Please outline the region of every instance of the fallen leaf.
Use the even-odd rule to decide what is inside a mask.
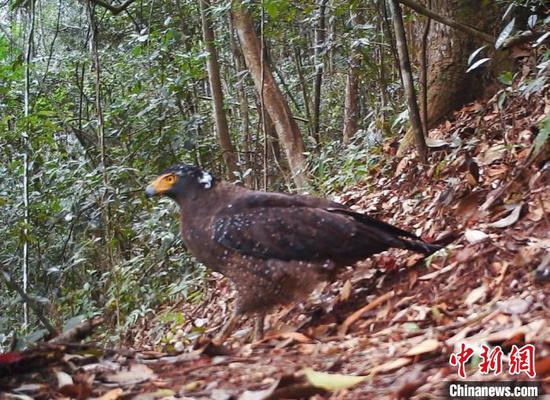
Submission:
[[[456,208],[456,215],[460,217],[465,220],[469,219],[477,213],[479,209],[479,205],[481,202],[482,198],[486,195],[485,191],[477,191],[469,194],[465,196],[460,199]]]
[[[523,314],[528,311],[531,304],[527,301],[523,299],[519,298],[512,298],[502,301],[498,301],[496,304],[499,310],[506,314],[513,315],[518,315]]]
[[[35,400],[35,398],[29,396],[24,394],[6,394],[5,397],[3,392],[2,394],[4,397],[3,396],[3,400]]]
[[[436,351],[441,347],[441,343],[435,339],[428,339],[415,346],[414,346],[405,353],[406,356],[415,356]]]
[[[60,393],[72,399],[83,400],[88,399],[91,393],[91,385],[85,382],[80,382],[80,383],[64,385],[58,389],[59,393]]]
[[[166,389],[160,389],[154,392],[140,394],[132,398],[134,400],[156,400],[160,399],[173,398],[173,397],[176,393],[172,390],[168,389],[164,388]]]
[[[395,292],[391,291],[380,296],[372,301],[368,304],[347,317],[345,321],[341,324],[338,330],[339,336],[344,336],[347,332],[350,326],[354,323],[360,318],[367,312],[377,307],[382,304],[389,299],[394,296]]]
[[[412,362],[412,359],[408,357],[402,357],[397,359],[389,361],[381,365],[375,367],[371,370],[371,374],[377,374],[381,373],[390,372],[400,368],[409,364]]]
[[[432,148],[439,148],[444,147],[449,145],[451,144],[447,141],[442,139],[438,139],[427,137],[426,136],[425,140],[427,147]]]
[[[495,228],[502,228],[510,226],[514,224],[518,221],[522,208],[523,204],[517,204],[512,210],[508,216],[492,223],[487,224],[488,227]]]
[[[543,358],[535,361],[535,370],[538,376],[544,377],[545,376],[550,372],[550,356],[547,356]]]
[[[480,161],[483,165],[488,165],[495,161],[499,160],[503,158],[506,152],[506,147],[502,144],[498,144],[493,146],[486,150],[483,154],[478,157]]]
[[[291,339],[299,343],[307,343],[311,342],[311,338],[301,333],[297,332],[286,332],[278,334],[275,336],[278,337],[285,339]]]
[[[72,377],[68,374],[62,371],[57,371],[55,372],[58,382],[58,388],[60,388],[67,385],[72,385],[73,381]]]
[[[422,374],[423,366],[417,365],[403,375],[399,377],[397,381],[391,385],[398,388],[394,393],[394,399],[410,399],[418,388],[426,383],[426,379],[422,379]]]
[[[400,176],[406,168],[408,164],[409,160],[407,157],[404,157],[398,164],[395,171],[394,176]]]
[[[473,244],[475,243],[479,243],[485,240],[489,237],[489,235],[479,230],[466,229],[465,233],[465,237],[467,241]]]
[[[541,262],[537,268],[535,274],[535,280],[538,282],[542,282],[549,281],[550,279],[550,252],[547,252],[543,258]]]
[[[541,207],[530,207],[527,217],[530,220],[536,222],[540,221],[543,217],[545,213],[544,209]]]
[[[250,391],[248,390],[242,393],[238,398],[238,400],[264,400],[270,398],[277,387],[279,386],[280,380],[276,380],[269,388],[263,390],[255,391]]]
[[[116,388],[107,392],[101,396],[97,398],[95,399],[97,400],[116,400],[123,395],[124,391],[120,388]]]
[[[351,294],[352,288],[351,280],[348,279],[344,284],[340,292],[340,301],[344,301],[348,300]]]
[[[130,385],[146,381],[155,377],[154,372],[150,368],[143,364],[134,364],[130,366],[129,370],[125,370],[119,371],[113,374],[109,374],[105,376],[106,382],[116,383],[122,385]]]
[[[23,384],[13,389],[13,391],[20,393],[29,393],[42,391],[47,390],[49,386],[45,384],[27,383],[29,384]]]
[[[315,371],[310,368],[303,369],[303,371],[309,383],[314,386],[329,391],[335,391],[349,388],[362,382],[368,378],[368,376],[355,376],[339,374],[332,374]]]
[[[541,330],[547,326],[547,319],[539,319],[522,326],[505,329],[489,334],[484,332],[465,338],[461,338],[461,341],[467,342],[468,344],[493,343],[499,343],[507,340],[520,334],[525,334],[525,343],[531,343],[536,339],[541,337]],[[447,345],[457,344],[457,341],[451,341],[452,337],[446,341]]]
[[[183,386],[183,390],[186,392],[189,392],[197,390],[205,384],[205,381],[203,380],[197,380],[188,383]]]
[[[457,253],[455,258],[458,263],[465,263],[472,260],[478,253],[478,252],[473,246],[469,246],[464,248]]]
[[[454,262],[439,270],[437,270],[431,273],[426,274],[418,278],[420,280],[429,280],[434,278],[441,274],[445,273],[451,270],[455,267],[456,267],[458,263]]]
[[[470,306],[482,300],[486,297],[487,291],[487,287],[484,285],[481,286],[476,288],[471,291],[463,302],[467,305]]]

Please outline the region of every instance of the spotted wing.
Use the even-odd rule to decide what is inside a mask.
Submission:
[[[358,259],[386,249],[392,245],[397,245],[398,238],[382,234],[376,228],[372,228],[357,221],[351,216],[341,213],[332,212],[326,209],[295,206],[287,207],[275,207],[257,207],[232,213],[222,213],[214,220],[214,239],[225,247],[250,256],[269,259],[314,261],[327,259],[338,260]]]

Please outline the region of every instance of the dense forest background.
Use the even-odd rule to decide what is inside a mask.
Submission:
[[[338,0],[264,0],[260,2],[131,0],[109,3],[102,1],[4,0],[0,6],[0,180],[0,351],[16,336],[22,345],[48,337],[96,314],[105,317],[104,339],[116,339],[140,318],[154,312],[159,304],[179,298],[200,301],[207,272],[187,254],[179,238],[175,205],[166,200],[150,203],[142,194],[147,181],[174,162],[198,164],[222,177],[261,190],[305,191],[326,196],[367,180],[373,171],[390,171],[393,160],[410,144],[417,146],[421,168],[423,152],[440,144],[418,141],[418,128],[422,136],[452,110],[480,96],[490,97],[503,88],[510,87],[518,71],[512,46],[525,39],[535,43],[528,54],[533,64],[521,90],[528,95],[540,89],[547,79],[549,53],[542,44],[548,39],[548,14],[544,0],[467,1],[431,0],[424,2],[403,1],[402,12],[421,120],[415,123],[404,92],[407,80],[397,54],[403,43],[395,32],[397,2]],[[445,20],[443,24],[425,16],[426,6]]]

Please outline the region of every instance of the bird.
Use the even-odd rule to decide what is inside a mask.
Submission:
[[[427,243],[416,235],[330,200],[308,195],[258,191],[218,179],[210,172],[194,165],[176,164],[166,169],[145,188],[146,197],[167,196],[179,204],[181,236],[186,247],[195,258],[212,270],[220,273],[231,281],[237,292],[237,299],[230,316],[214,340],[221,344],[228,338],[243,315],[256,315],[255,336],[262,336],[264,316],[278,306],[290,304],[306,297],[322,282],[335,280],[339,270],[390,248],[401,248],[428,255],[440,249],[438,245]]]

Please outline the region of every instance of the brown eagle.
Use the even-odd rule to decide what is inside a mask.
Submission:
[[[217,342],[223,341],[231,332],[240,315],[247,313],[257,313],[256,333],[262,334],[264,314],[275,306],[290,303],[306,296],[323,280],[332,280],[339,269],[392,247],[407,249],[426,254],[432,253],[441,247],[426,243],[413,234],[363,214],[355,212],[343,205],[324,199],[309,196],[255,191],[219,180],[206,171],[194,166],[179,164],[167,169],[147,187],[145,192],[147,196],[166,195],[178,203],[181,213],[181,232],[185,245],[200,262],[230,279],[237,289],[238,297],[234,312],[218,336]]]

